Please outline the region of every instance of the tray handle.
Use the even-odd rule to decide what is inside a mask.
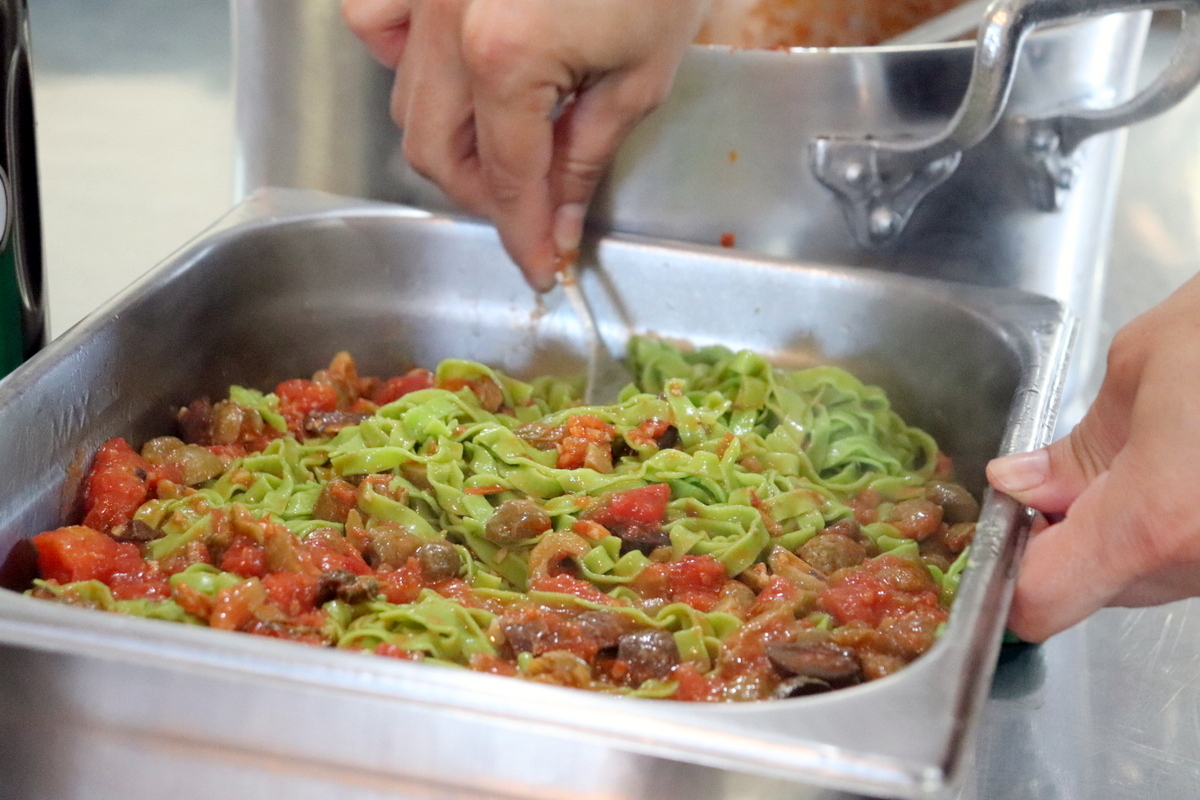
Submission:
[[[843,136],[818,137],[809,144],[810,165],[815,177],[835,194],[859,245],[880,248],[899,237],[921,199],[955,173],[964,152],[988,137],[999,121],[1009,96],[1021,47],[1027,35],[1040,25],[1109,13],[1178,8],[1183,14],[1183,28],[1172,59],[1164,72],[1133,99],[1113,108],[1014,121],[1012,133],[1029,170],[1029,183],[1035,204],[1045,210],[1057,210],[1075,175],[1074,150],[1088,137],[1145,119],[1175,106],[1200,80],[1200,0],[996,0],[988,9],[979,32],[971,76],[963,102],[944,131],[926,139],[890,140]]]

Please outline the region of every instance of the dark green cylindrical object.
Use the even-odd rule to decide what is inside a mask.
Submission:
[[[0,129],[0,376],[5,375],[44,344],[46,332],[46,315],[43,297],[43,272],[30,63],[26,5],[24,0],[0,0]]]
[[[0,375],[7,374],[24,359],[23,334],[20,315],[21,301],[16,279],[15,264],[11,247],[0,254],[0,309],[4,310],[0,318]]]

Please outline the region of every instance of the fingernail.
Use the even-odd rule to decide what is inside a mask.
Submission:
[[[552,233],[557,250],[561,256],[576,256],[581,242],[586,206],[578,203],[568,203],[559,207],[555,212]]]
[[[534,290],[540,294],[544,294],[550,292],[558,285],[554,274],[538,274],[525,273],[527,281]]]
[[[1048,450],[1040,449],[1031,452],[1016,454],[993,460],[988,464],[988,474],[996,488],[1010,493],[1027,491],[1042,485],[1049,476],[1050,463]]]

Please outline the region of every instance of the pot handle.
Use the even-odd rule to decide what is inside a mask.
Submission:
[[[1026,36],[1038,25],[1109,13],[1174,8],[1184,12],[1179,42],[1165,71],[1133,99],[1110,109],[1078,112],[1035,119],[1014,118],[1011,132],[1029,169],[1029,184],[1038,208],[1056,210],[1075,176],[1074,150],[1088,137],[1149,118],[1177,104],[1200,82],[1200,0],[996,0],[988,9],[979,32],[971,76],[963,102],[945,130],[929,139],[885,140],[856,137],[818,137],[808,147],[814,177],[836,194],[859,245],[870,247],[884,246],[899,237],[921,199],[951,176],[961,161],[962,153],[982,141],[997,126],[1008,99],[1020,50]]]

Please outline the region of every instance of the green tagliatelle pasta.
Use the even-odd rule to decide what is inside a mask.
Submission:
[[[369,501],[373,516],[398,523],[422,537],[444,532],[466,543],[515,590],[525,590],[519,567],[498,564],[479,535],[495,507],[487,498],[464,493],[470,486],[493,485],[545,501],[577,494],[595,495],[665,481],[683,497],[671,504],[668,515],[680,517],[667,526],[676,553],[713,554],[735,575],[757,560],[771,541],[758,511],[751,506],[747,490],[754,490],[785,529],[785,546],[792,550],[829,522],[852,514],[836,497],[877,484],[890,494],[896,487],[921,485],[933,471],[937,449],[930,436],[903,423],[877,388],[867,387],[843,371],[825,366],[797,373],[779,373],[760,356],[712,348],[686,354],[662,342],[637,338],[631,348],[631,367],[649,391],[628,387],[614,406],[554,408],[539,398],[535,402],[546,424],[563,424],[572,415],[587,413],[613,425],[622,438],[646,418],[672,419],[680,432],[683,449],[659,451],[647,458],[627,457],[607,475],[586,469],[556,469],[552,452],[539,451],[513,433],[521,418],[485,412],[467,388],[455,393],[434,389],[418,392],[382,408],[373,419],[339,434],[326,445],[335,476],[395,471],[408,462],[424,466],[431,489],[422,492],[400,477],[394,479],[419,500],[417,510],[380,498]],[[290,475],[306,472],[294,461],[300,453],[295,450],[291,469],[276,467],[260,482],[275,486],[251,507],[278,514],[288,505],[281,493],[305,486]],[[599,544],[583,561],[598,583],[621,582],[617,565]],[[438,370],[457,376],[495,373],[481,366],[452,360]],[[506,378],[504,386],[508,404],[535,397],[531,387]],[[738,466],[739,458],[754,453],[768,468],[757,474]],[[568,507],[553,515],[556,529],[568,528],[576,519]],[[795,496],[796,487],[817,491],[825,499],[821,506]],[[521,556],[520,549],[506,551],[506,560]],[[880,536],[894,548],[905,545]]]
[[[228,402],[261,418],[265,446],[229,459],[224,471],[183,491],[157,492],[125,523],[153,533],[137,547],[148,565],[182,564],[202,550],[214,563],[191,563],[169,577],[170,598],[119,600],[102,581],[39,581],[34,594],[130,614],[203,624],[243,597],[265,597],[238,629],[503,672],[647,696],[674,696],[686,675],[644,667],[640,649],[588,632],[594,650],[561,648],[589,665],[583,672],[566,655],[547,667],[545,637],[570,637],[525,608],[554,608],[569,627],[606,624],[657,642],[673,639],[675,660],[706,680],[737,684],[727,647],[757,625],[768,638],[802,641],[851,629],[847,601],[826,593],[838,583],[796,554],[817,558],[823,541],[900,561],[880,561],[875,579],[886,581],[897,563],[921,564],[943,621],[968,557],[966,547],[951,545],[946,522],[926,523],[928,486],[943,480],[936,442],[893,412],[883,392],[832,366],[783,372],[756,354],[709,346],[688,352],[654,339],[634,338],[627,363],[635,379],[611,405],[581,406],[573,383],[546,378],[524,383],[472,361],[445,360],[427,383],[360,414],[333,432],[296,437],[292,400],[234,386]],[[613,522],[612,503],[635,504],[638,489],[663,485],[661,517],[647,524],[634,509]],[[413,567],[412,547],[436,543],[453,565],[452,583],[434,581],[429,566]],[[319,597],[313,612],[289,612],[280,572],[311,576],[292,582]],[[352,584],[324,553],[349,553],[368,558],[373,582]],[[538,529],[497,532],[497,509],[508,504],[547,522]],[[261,580],[234,563],[231,541],[240,535],[265,566]],[[350,499],[338,514],[329,514],[337,485]],[[412,545],[397,557],[383,551],[399,542]]]

